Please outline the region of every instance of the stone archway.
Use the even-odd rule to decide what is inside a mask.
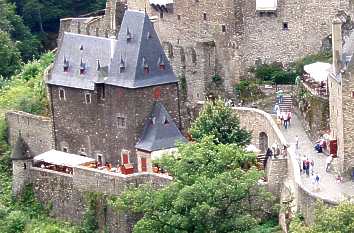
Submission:
[[[261,132],[259,135],[259,148],[263,154],[264,153],[267,151],[268,145],[268,136],[265,132]]]

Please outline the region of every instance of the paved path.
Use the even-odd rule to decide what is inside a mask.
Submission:
[[[331,170],[330,173],[326,173],[325,168],[325,161],[327,156],[325,154],[316,152],[313,147],[313,144],[308,137],[305,132],[298,117],[294,113],[292,120],[290,128],[286,129],[285,130],[283,126],[281,129],[286,139],[290,145],[289,149],[295,151],[296,135],[300,136],[299,137],[299,149],[297,154],[299,154],[298,160],[299,158],[302,162],[302,158],[305,156],[309,156],[307,157],[314,160],[314,171],[318,173],[320,178],[319,191],[316,191],[316,194],[322,198],[338,201],[341,200],[346,199],[349,197],[354,197],[354,182],[349,181],[342,183],[336,183],[336,175],[335,171]],[[314,191],[314,185],[313,183],[314,177],[307,177],[305,173],[301,175],[303,185],[308,188],[308,190]]]

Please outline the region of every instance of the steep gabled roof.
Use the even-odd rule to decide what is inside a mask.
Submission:
[[[53,69],[47,81],[48,84],[91,90],[93,90],[95,83],[104,83],[116,86],[131,88],[137,88],[177,82],[176,77],[160,43],[159,39],[148,17],[145,12],[133,11],[126,11],[123,20],[120,31],[118,35],[118,39],[106,38],[70,33],[65,32],[57,54]],[[84,68],[84,73],[80,74],[80,68]],[[144,72],[145,67],[149,69],[148,73]],[[68,69],[64,71],[66,65]]]
[[[177,82],[176,77],[162,47],[158,37],[146,13],[138,11],[132,11],[130,10],[125,12],[114,54],[112,61],[110,65],[108,78],[105,83],[117,86],[132,88],[137,88]],[[122,60],[124,64],[124,70],[120,71]],[[148,74],[144,73],[144,69],[146,66],[149,70]],[[164,69],[160,70],[160,63],[163,63]]]
[[[146,121],[144,127],[143,133],[141,134],[139,142],[134,146],[138,149],[151,152],[161,150],[168,149],[176,147],[176,142],[180,142],[184,143],[188,141],[184,138],[172,119],[164,107],[160,102],[155,102],[151,113],[149,117]]]

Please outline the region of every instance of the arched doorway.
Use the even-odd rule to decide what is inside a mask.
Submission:
[[[268,137],[266,133],[265,132],[261,132],[259,135],[259,148],[263,154],[264,153],[267,151],[268,145]]]

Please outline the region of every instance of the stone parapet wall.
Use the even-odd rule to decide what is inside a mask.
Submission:
[[[284,181],[287,177],[288,171],[287,163],[287,158],[272,158],[268,160],[267,165],[266,171],[268,184],[268,191],[272,193],[276,196],[275,197],[279,199],[281,195],[281,193]]]
[[[52,127],[52,122],[50,118],[46,117],[39,116],[27,113],[18,111],[12,111],[6,113],[6,121],[8,125],[8,140],[10,145],[14,146],[20,133],[29,148],[30,152],[33,156],[43,153],[50,150],[54,148],[54,141]]]
[[[104,198],[111,196],[118,196],[129,187],[136,187],[141,184],[150,183],[157,188],[163,186],[171,181],[171,178],[163,175],[145,173],[129,175],[124,175],[100,171],[82,167],[76,167],[73,171],[73,175],[35,167],[29,168],[28,183],[32,183],[35,194],[39,201],[46,206],[50,207],[50,215],[65,221],[73,222],[78,224],[82,222],[88,204],[85,198],[87,193],[100,193],[105,195]],[[99,228],[103,230],[107,227],[108,232],[115,233],[125,233],[132,232],[132,226],[137,222],[137,217],[128,213],[117,212],[108,205],[106,205],[102,199],[97,205],[96,211]]]
[[[152,184],[156,188],[164,186],[172,180],[172,177],[167,176],[158,174],[148,173],[137,173],[130,175],[124,175],[116,173],[83,167],[75,167],[73,173],[74,175],[73,180],[75,187],[83,191],[98,192],[111,195],[119,195],[123,192],[129,187],[136,187],[141,184],[148,183]]]

